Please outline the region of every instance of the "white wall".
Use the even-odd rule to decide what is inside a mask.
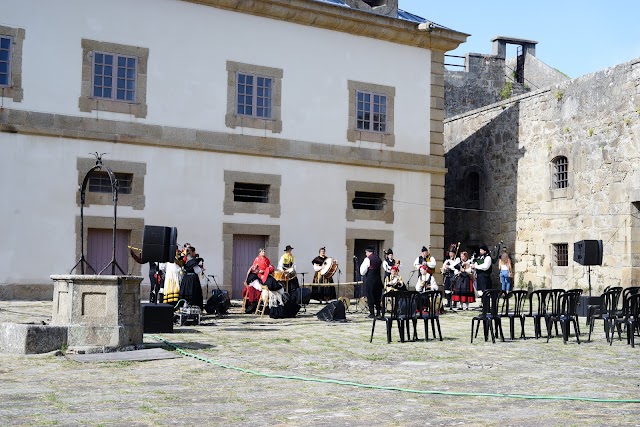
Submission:
[[[320,29],[173,0],[111,0],[106,8],[104,2],[90,0],[60,0],[53,2],[38,0],[21,0],[3,9],[0,24],[26,28],[23,57],[24,100],[18,104],[6,99],[5,107],[73,115],[92,116],[96,113],[79,113],[78,106],[81,78],[81,38],[149,48],[147,103],[149,107],[147,118],[135,121],[217,131],[264,135],[264,131],[226,128],[224,121],[226,110],[227,60],[283,69],[282,110],[283,132],[277,136],[287,139],[339,144],[353,144],[346,141],[348,110],[347,79],[396,87],[395,127],[396,150],[429,154],[430,52],[426,50]],[[100,117],[130,120],[128,116],[100,112]],[[379,144],[359,143],[363,146],[379,148]]]
[[[90,152],[109,152],[104,158],[105,164],[112,160],[146,162],[145,191],[145,207],[143,211],[126,206],[118,206],[118,217],[144,218],[145,224],[177,226],[179,231],[179,242],[191,242],[205,259],[209,274],[222,275],[223,263],[222,223],[279,224],[281,228],[281,251],[287,243],[293,245],[300,271],[306,271],[320,246],[327,246],[329,255],[335,257],[343,267],[351,260],[351,254],[346,254],[346,228],[355,228],[394,231],[394,251],[397,257],[408,262],[414,259],[421,245],[429,241],[429,176],[425,174],[328,164],[274,159],[267,163],[259,157],[233,155],[99,142],[72,140],[13,134],[2,134],[4,151],[0,159],[0,190],[3,196],[0,231],[6,244],[0,246],[0,256],[6,261],[0,265],[0,284],[19,284],[48,283],[48,275],[67,273],[76,262],[75,220],[79,212],[76,199],[78,177],[76,157],[88,157]],[[282,212],[279,218],[252,214],[223,215],[224,169],[282,174],[281,199]],[[395,185],[394,207],[395,215],[394,224],[371,221],[346,222],[346,180],[377,182]],[[112,206],[91,205],[85,208],[85,216],[112,216]]]

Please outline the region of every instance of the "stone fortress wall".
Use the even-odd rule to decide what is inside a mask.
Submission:
[[[592,267],[592,282],[594,294],[608,286],[640,285],[640,167],[640,62],[640,58],[611,68],[495,103],[445,119],[446,187],[446,243],[462,240],[461,248],[487,243],[492,246],[502,239],[515,258],[515,288],[540,287],[587,288],[587,268],[573,262],[573,243],[585,239],[602,239],[604,244],[603,266]],[[568,188],[552,190],[552,162],[558,155],[568,158]],[[569,243],[568,267],[557,267],[554,258],[554,244]],[[475,172],[479,175],[480,200],[470,202],[468,177]]]

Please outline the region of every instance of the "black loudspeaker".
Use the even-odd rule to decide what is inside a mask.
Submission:
[[[173,227],[155,226],[144,225],[142,248],[142,254],[141,258],[143,263],[150,262],[174,262],[177,246],[177,228]]]
[[[346,320],[346,312],[345,307],[342,301],[338,300],[329,303],[321,310],[317,313],[317,319],[325,321],[342,321]]]
[[[602,240],[582,240],[574,243],[574,261],[582,265],[588,266],[595,265],[601,265],[603,256],[603,244]]]
[[[169,304],[163,304],[141,303],[141,312],[143,328],[143,333],[173,333],[173,326],[174,306]]]

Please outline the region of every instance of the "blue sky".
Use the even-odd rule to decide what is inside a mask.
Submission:
[[[537,41],[536,56],[544,62],[573,78],[619,64],[640,57],[640,0],[539,0],[531,2],[495,0],[491,1],[471,0],[462,0],[447,2],[428,0],[398,0],[400,8],[446,27],[471,35],[463,45],[451,54],[462,55],[468,52],[491,54],[491,39],[498,35],[528,39]],[[508,56],[515,56],[515,47],[508,50]]]

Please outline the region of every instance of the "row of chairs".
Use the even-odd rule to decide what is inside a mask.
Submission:
[[[374,318],[373,321],[370,342],[372,342],[377,320],[382,320],[386,323],[387,343],[391,342],[393,323],[396,322],[398,327],[401,342],[405,342],[405,331],[406,333],[406,340],[418,341],[417,326],[419,320],[424,320],[424,325],[425,341],[429,341],[429,324],[430,324],[434,340],[436,337],[436,329],[440,341],[443,340],[440,326],[439,315],[442,308],[442,297],[440,293],[436,291],[428,291],[421,293],[414,291],[391,291],[383,295],[382,300],[382,310],[380,319]],[[413,336],[411,336],[410,328],[413,324]]]
[[[611,346],[614,338],[614,331],[617,329],[619,341],[620,341],[623,327],[626,331],[627,337],[627,343],[635,347],[635,336],[640,334],[640,326],[638,322],[640,315],[640,287],[630,287],[626,288],[618,287],[606,287],[600,298],[600,304],[588,306],[587,323],[589,327],[589,342],[594,328],[594,325],[597,320],[602,320],[606,338]]]
[[[510,333],[510,339],[515,340],[515,329],[516,319],[520,324],[520,338],[525,339],[525,322],[527,318],[531,318],[534,326],[534,337],[537,339],[542,337],[542,330],[543,320],[549,341],[553,328],[558,336],[558,325],[560,325],[564,342],[568,340],[571,325],[573,325],[579,343],[580,332],[578,322],[577,309],[582,290],[544,289],[531,292],[524,290],[517,290],[507,293],[497,289],[484,291],[481,299],[482,305],[482,313],[472,319],[471,332],[471,343],[477,335],[481,323],[483,326],[485,341],[490,337],[495,344],[496,335],[504,341],[504,336],[502,328],[502,318],[509,319]]]

